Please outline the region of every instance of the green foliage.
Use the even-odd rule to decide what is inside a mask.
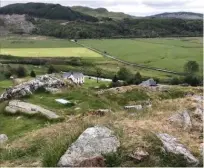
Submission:
[[[35,17],[50,19],[70,20],[79,20],[92,21],[94,22],[98,20],[97,18],[80,13],[72,10],[71,8],[59,5],[60,4],[55,4],[37,3],[27,3],[23,4],[21,3],[17,3],[15,4],[8,5],[6,6],[1,8],[0,10],[0,14],[26,14]],[[28,15],[26,18],[28,19]]]
[[[42,150],[42,161],[43,167],[56,167],[58,162],[60,158],[65,152],[68,148],[78,137],[90,124],[85,124],[83,123],[80,129],[77,129],[73,134],[69,135],[62,136],[58,136],[57,139],[55,139],[46,145],[44,147]]]
[[[112,153],[106,154],[104,155],[105,161],[105,165],[108,167],[120,167],[122,163],[122,162],[124,159],[124,157],[121,152],[115,152],[117,153]]]
[[[97,67],[96,69],[96,73],[97,77],[96,75],[97,79],[97,84],[98,82],[98,78],[100,78],[102,74],[102,69]]]
[[[47,73],[50,74],[57,72],[56,68],[51,65],[50,65],[48,69]]]
[[[113,83],[117,82],[118,80],[117,74],[116,76],[115,74],[112,80]]]
[[[127,68],[124,67],[120,68],[120,69],[117,74],[117,75],[120,80],[129,81],[131,79],[132,75],[132,74]]]
[[[197,86],[202,84],[202,78],[196,75],[188,75],[184,78],[184,82],[192,86]]]
[[[188,61],[184,66],[184,71],[188,73],[194,73],[199,71],[199,64],[195,61]]]
[[[170,84],[173,85],[177,85],[182,83],[181,79],[178,78],[178,77],[174,77],[170,80]]]
[[[30,76],[35,78],[36,76],[35,71],[32,70],[30,74]]]
[[[144,18],[146,19],[126,19],[119,21],[113,21],[115,20],[107,21],[103,21],[102,23],[94,22],[90,23],[83,21],[74,21],[69,23],[65,25],[61,25],[59,21],[49,21],[39,20],[35,23],[36,27],[35,31],[33,33],[37,34],[44,35],[52,36],[62,38],[83,39],[94,38],[119,38],[123,37],[130,38],[137,37],[148,38],[152,37],[179,36],[202,36],[202,20],[194,20],[172,19],[150,19]]]
[[[26,70],[23,66],[19,66],[16,70],[16,74],[19,78],[24,77],[28,74],[26,74]]]

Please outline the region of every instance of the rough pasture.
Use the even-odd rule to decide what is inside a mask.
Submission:
[[[158,38],[150,39],[113,39],[91,40],[80,40],[81,43],[104,52],[105,50],[109,54],[114,56],[122,60],[123,60],[135,63],[143,64],[147,66],[151,66],[181,72],[183,71],[183,67],[186,62],[190,60],[196,60],[200,65],[200,71],[202,71],[202,65],[203,60],[202,56],[203,50],[202,38]]]

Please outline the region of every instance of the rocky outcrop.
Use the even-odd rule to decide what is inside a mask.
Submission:
[[[12,114],[21,113],[31,115],[39,114],[46,117],[46,118],[51,120],[60,119],[61,117],[57,115],[53,112],[49,110],[43,108],[39,106],[35,105],[25,102],[18,100],[13,100],[9,102],[8,106],[6,106],[5,111],[6,112]]]
[[[31,33],[32,31],[35,27],[32,23],[26,20],[26,16],[24,15],[13,14],[11,15],[0,15],[0,19],[4,21],[4,27],[5,29],[10,31],[14,33],[20,33],[18,32],[27,33]]]
[[[133,153],[128,156],[131,158],[136,162],[140,162],[148,158],[149,157],[149,153],[142,148],[137,148],[136,150],[132,152]]]
[[[40,76],[32,80],[21,84],[13,87],[11,88],[6,89],[6,90],[0,97],[0,101],[7,100],[13,98],[19,98],[28,95],[30,95],[35,91],[41,88],[45,88],[43,89],[50,88],[61,88],[65,86],[66,84],[63,79],[61,79],[57,77],[53,74],[54,75],[46,75]]]
[[[96,166],[100,165],[104,166],[103,163],[102,154],[107,154],[112,152],[116,152],[118,147],[120,146],[120,143],[116,136],[114,136],[113,131],[105,127],[101,126],[97,126],[86,129],[75,142],[70,146],[66,152],[60,159],[58,163],[58,166],[69,167],[73,167],[83,165],[96,167]],[[101,158],[99,159],[93,159],[95,158]]]
[[[165,133],[160,133],[162,134],[157,134],[157,137],[162,141],[163,145],[164,148],[166,152],[175,153],[173,154],[183,155],[184,157],[187,161],[189,165],[194,166],[198,165],[199,163],[198,159],[196,159],[186,147],[182,144],[178,142],[176,138]]]
[[[8,139],[7,135],[3,134],[0,134],[0,145],[6,142]]]
[[[185,130],[190,129],[192,126],[191,119],[189,113],[186,111],[183,112],[174,114],[174,115],[169,118],[170,123],[172,123],[176,125],[177,126],[181,127]]]

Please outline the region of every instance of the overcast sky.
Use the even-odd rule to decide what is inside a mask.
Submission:
[[[103,7],[109,10],[109,11],[122,12],[133,15],[138,16],[145,16],[166,12],[176,12],[183,11],[192,12],[203,13],[204,9],[204,0],[16,0],[0,0],[1,2],[1,6],[4,6],[9,4],[16,3],[36,2],[57,3],[58,3],[65,6],[76,6],[74,5],[86,6],[94,8]]]

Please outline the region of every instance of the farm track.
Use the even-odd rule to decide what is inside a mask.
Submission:
[[[151,70],[158,71],[171,74],[180,75],[185,75],[185,73],[178,72],[164,69],[159,68],[155,67],[151,67],[139,64],[133,63],[128,62],[117,58],[111,55],[103,53],[103,52],[99,50],[85,45],[78,42],[76,43],[81,46],[91,50],[100,54],[105,57],[109,58],[124,64],[137,67],[146,69]]]

